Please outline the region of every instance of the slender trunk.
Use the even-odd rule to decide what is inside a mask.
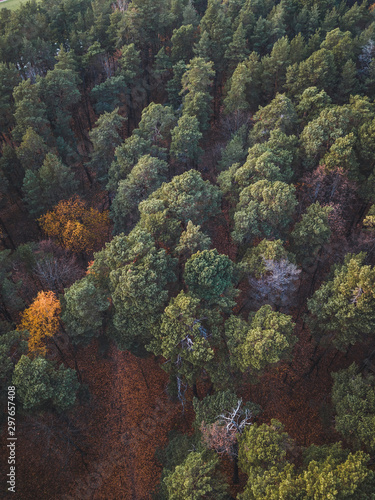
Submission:
[[[235,443],[234,448],[233,467],[233,484],[239,484],[239,476],[238,457],[238,443]]]

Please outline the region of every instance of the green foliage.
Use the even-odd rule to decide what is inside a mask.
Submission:
[[[77,281],[69,288],[65,290],[64,299],[65,306],[63,310],[62,319],[73,343],[89,343],[92,338],[99,335],[103,326],[104,318],[104,312],[109,308],[110,304],[108,298],[104,292],[95,286],[89,275],[81,280]]]
[[[291,100],[284,94],[276,94],[276,96],[266,107],[260,107],[259,111],[253,116],[254,125],[249,135],[251,144],[255,144],[257,142],[263,142],[269,139],[271,130],[279,129],[285,134],[289,135],[294,132],[297,122],[297,117],[295,108]]]
[[[249,317],[249,322],[244,321],[241,317],[232,316],[225,322],[225,333],[229,350],[231,354],[231,363],[236,366],[243,372],[248,370],[257,372],[264,370],[268,365],[277,363],[282,359],[289,356],[297,339],[293,334],[294,324],[291,317],[284,314],[273,311],[270,305],[263,305],[254,315]]]
[[[60,200],[70,198],[77,190],[78,184],[71,169],[62,163],[60,159],[52,153],[48,153],[45,158],[41,167],[35,172],[27,169],[23,183],[24,198],[32,215],[37,216],[54,206]]]
[[[48,122],[46,112],[46,106],[39,98],[39,87],[28,79],[21,82],[14,88],[13,95],[15,103],[15,110],[14,115],[16,124],[12,132],[13,139],[20,141],[30,126],[37,133],[43,137],[48,136]]]
[[[322,206],[317,202],[310,205],[302,216],[301,221],[297,223],[291,233],[291,237],[293,244],[292,248],[299,261],[304,262],[313,259],[321,248],[328,242],[331,232],[329,225],[329,214],[334,208],[330,206]]]
[[[44,140],[41,136],[37,134],[33,128],[28,127],[25,133],[22,138],[22,141],[20,145],[16,150],[17,157],[21,164],[24,170],[30,170],[35,171],[41,167],[42,165],[48,150],[48,148]]]
[[[177,126],[172,131],[172,139],[170,151],[172,157],[176,158],[180,162],[185,165],[191,162],[196,165],[203,151],[199,146],[199,142],[202,138],[202,134],[199,129],[199,124],[198,119],[194,116],[185,115],[183,114],[179,120]]]
[[[91,95],[95,103],[95,110],[98,115],[104,112],[112,112],[116,108],[122,105],[124,100],[124,95],[127,89],[124,76],[115,76],[109,78],[102,83],[94,87],[91,91]]]
[[[217,304],[225,308],[231,308],[234,304],[233,300],[237,293],[233,286],[235,278],[235,267],[232,261],[226,255],[220,254],[215,249],[199,251],[190,258],[185,265],[184,280],[190,292],[198,296],[209,304]]]
[[[192,116],[196,116],[200,125],[202,131],[208,129],[208,123],[211,113],[210,105],[212,98],[209,92],[213,77],[215,73],[213,69],[213,64],[210,60],[208,62],[201,58],[195,56],[186,67],[186,71],[183,75],[181,80],[182,86],[181,94],[184,95],[183,102],[183,113]]]
[[[105,112],[99,117],[96,123],[96,127],[90,131],[90,139],[93,145],[93,151],[91,152],[89,166],[95,173],[98,181],[105,184],[108,179],[108,173],[112,160],[113,160],[115,148],[120,144],[121,140],[118,130],[121,129],[124,118],[118,114],[118,107],[111,112],[112,113]]]
[[[181,292],[178,296],[172,299],[162,315],[160,329],[155,335],[154,339],[147,348],[157,355],[161,355],[167,360],[163,368],[169,372],[176,373],[183,376],[192,385],[199,376],[202,370],[214,356],[214,352],[210,344],[221,337],[218,325],[220,318],[215,311],[211,311],[201,306],[199,298]]]
[[[196,31],[193,25],[189,24],[190,25],[183,25],[179,28],[174,30],[171,39],[172,47],[171,51],[171,55],[172,63],[174,64],[181,60],[187,63],[193,56],[193,46],[195,42],[196,36]]]
[[[228,169],[235,163],[243,163],[246,157],[245,145],[246,141],[246,126],[243,126],[235,133],[222,151],[220,160],[218,163],[218,167],[219,171],[223,171]]]
[[[254,470],[257,471],[273,466],[280,468],[284,465],[287,451],[292,448],[292,441],[286,432],[284,432],[284,426],[278,421],[273,419],[270,426],[265,424],[259,425],[255,423],[246,430],[239,440],[239,463],[241,470],[251,476]]]
[[[354,362],[349,368],[332,374],[334,381],[332,392],[332,400],[335,410],[336,415],[335,420],[335,429],[342,434],[346,440],[352,444],[357,448],[364,446],[369,452],[373,452],[375,448],[375,377],[371,374],[364,376],[358,372],[358,368]]]
[[[158,250],[150,234],[137,226],[128,236],[122,235],[116,236],[104,250],[97,254],[92,269],[94,276],[102,283],[100,287],[112,297],[113,309],[113,322],[114,328],[108,333],[114,338],[120,349],[137,350],[144,347],[152,337],[153,332],[158,328],[159,319],[168,299],[167,284],[175,280],[174,268],[176,262],[162,249]]]
[[[228,487],[221,475],[217,470],[218,464],[218,458],[214,453],[204,452],[190,452],[188,456],[183,463],[175,468],[174,472],[170,473],[164,480],[168,493],[168,500],[199,500],[203,498],[219,500],[224,500],[228,498]]]
[[[257,278],[260,278],[266,271],[265,260],[270,260],[278,262],[282,259],[290,258],[290,256],[283,246],[283,242],[279,239],[273,240],[262,239],[258,245],[248,248],[240,264],[241,269],[245,272],[252,275]]]
[[[146,155],[140,158],[129,174],[126,179],[119,182],[116,194],[111,209],[111,216],[114,222],[114,232],[117,234],[132,226],[137,220],[138,212],[137,208],[140,202],[146,198],[159,187],[167,178],[168,166],[166,162],[157,158]]]
[[[175,249],[176,253],[180,254],[184,259],[190,258],[194,254],[199,251],[208,250],[211,243],[211,238],[201,231],[201,226],[195,225],[189,220],[185,230],[181,234],[179,242]]]
[[[312,332],[316,339],[332,345],[336,348],[344,351],[348,346],[365,339],[369,335],[373,333],[375,324],[374,305],[375,297],[374,293],[375,271],[371,266],[363,265],[365,254],[361,253],[357,255],[347,255],[343,264],[335,266],[333,270],[333,277],[325,282],[321,286],[308,301],[309,315],[308,322]]]
[[[76,397],[76,393],[79,387],[75,371],[62,365],[57,370],[54,366],[52,362],[40,357],[32,359],[22,355],[15,367],[12,381],[16,388],[16,394],[23,406],[24,410],[34,411],[51,407],[59,411],[65,411],[75,404]]]
[[[171,243],[175,242],[180,237],[181,231],[187,224],[190,219],[192,223],[201,225],[219,212],[221,197],[219,189],[211,185],[209,181],[204,181],[199,173],[193,170],[191,170],[173,178],[171,182],[163,184],[160,188],[150,195],[148,199],[140,203],[139,208],[141,215],[141,219],[140,224],[158,239]]]
[[[238,243],[248,242],[259,236],[268,237],[278,237],[285,234],[285,230],[290,223],[297,203],[295,195],[295,188],[283,182],[277,181],[273,182],[266,180],[261,180],[241,190],[240,199],[234,216],[235,226],[232,236]]]

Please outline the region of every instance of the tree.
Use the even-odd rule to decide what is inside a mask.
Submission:
[[[349,345],[353,345],[359,340],[363,340],[374,331],[374,303],[375,297],[374,293],[375,271],[371,266],[363,265],[365,254],[361,253],[356,255],[352,254],[347,255],[342,265],[338,265],[333,268],[333,277],[325,282],[321,286],[308,301],[309,316],[308,323],[312,333],[318,341],[324,340],[324,342],[332,345],[337,349],[344,351]]]
[[[232,41],[229,44],[224,56],[228,62],[229,68],[229,73],[240,63],[245,60],[249,52],[247,48],[246,33],[242,22],[240,22],[235,32],[234,32]]]
[[[250,241],[254,238],[259,236],[272,237],[278,237],[285,233],[286,227],[290,224],[297,202],[295,195],[295,188],[283,182],[277,181],[273,182],[266,180],[261,180],[241,190],[240,199],[234,216],[235,226],[232,235],[235,241],[241,243]]]
[[[104,112],[98,119],[96,123],[96,127],[90,131],[90,139],[93,145],[93,150],[90,155],[91,159],[87,165],[95,172],[97,180],[105,185],[108,179],[108,173],[112,160],[113,160],[115,148],[120,144],[121,138],[118,131],[122,126],[123,120],[125,119],[118,114],[118,107],[110,113]]]
[[[30,213],[34,215],[39,215],[49,209],[61,199],[68,198],[77,190],[78,184],[71,169],[63,164],[59,158],[53,154],[48,153],[45,158],[41,167],[35,172],[27,169],[23,183],[24,198],[29,208]]]
[[[319,446],[311,445],[304,453],[304,465],[298,468],[286,458],[286,452],[292,452],[296,445],[283,430],[283,426],[278,422],[272,419],[270,427],[264,424],[260,426],[254,425],[247,428],[240,441],[240,466],[248,475],[248,480],[244,492],[238,496],[240,500],[277,500],[281,498],[346,498],[351,499],[360,498],[366,499],[371,498],[374,482],[374,474],[367,466],[369,457],[362,452],[352,453],[341,448],[341,443]]]
[[[245,145],[246,139],[246,126],[244,125],[234,133],[224,149],[222,150],[220,162],[219,160],[218,165],[218,171],[224,171],[228,169],[235,163],[242,164],[246,157]]]
[[[185,115],[183,114],[179,120],[176,127],[172,131],[172,140],[170,150],[171,156],[175,158],[180,162],[185,165],[189,164],[191,162],[196,165],[203,151],[199,146],[199,142],[202,138],[202,134],[199,129],[199,124],[198,119],[194,116]]]
[[[73,69],[61,69],[61,66],[48,71],[45,77],[37,77],[37,84],[39,88],[41,101],[45,103],[47,116],[52,128],[53,133],[56,138],[57,147],[61,148],[59,152],[65,160],[67,155],[74,154],[70,147],[75,146],[75,141],[73,133],[70,126],[72,116],[71,112],[80,99],[80,93],[78,88],[79,78],[77,72]],[[62,146],[61,138],[66,143]]]
[[[164,249],[157,249],[151,234],[138,226],[126,236],[122,234],[115,237],[106,248],[96,255],[91,271],[103,293],[110,295],[113,306],[113,327],[109,333],[114,338],[120,349],[127,349],[137,353],[144,351],[145,345],[149,343],[154,333],[159,327],[160,318],[168,300],[168,285],[174,282],[176,278],[174,272],[176,261],[169,256]]]
[[[184,276],[184,280],[189,289],[189,291],[204,300],[208,304],[217,304],[225,308],[231,308],[234,304],[233,300],[237,293],[233,286],[235,271],[235,267],[232,261],[225,255],[219,254],[217,249],[198,251],[186,262]]]
[[[190,170],[180,175],[174,177],[171,182],[163,184],[160,188],[150,195],[148,199],[140,203],[139,208],[141,215],[140,224],[158,239],[170,243],[175,243],[180,236],[181,232],[186,226],[190,219],[193,224],[202,225],[218,213],[221,199],[221,194],[219,190],[216,186],[211,185],[209,181],[204,181],[198,172],[194,170]]]
[[[287,71],[285,88],[286,88],[290,97],[299,97],[305,89],[309,87],[316,87],[320,90],[324,90],[330,95],[336,82],[336,73],[337,71],[333,53],[325,48],[316,51],[307,59],[298,64],[296,63],[288,67]]]
[[[332,103],[332,101],[328,94],[324,90],[320,90],[316,87],[307,87],[303,92],[296,107],[296,110],[299,117],[303,126],[306,126],[309,121],[316,119],[320,115],[321,111],[325,108],[329,108]]]
[[[262,239],[257,245],[248,248],[239,266],[244,272],[253,276],[258,279],[262,277],[266,272],[266,261],[271,261],[278,262],[284,259],[287,259],[293,262],[293,254],[288,253],[283,246],[283,243],[281,239],[273,240]]]
[[[114,109],[119,107],[124,104],[124,95],[127,91],[124,76],[114,76],[106,79],[104,82],[93,87],[91,91],[91,96],[95,103],[95,110],[98,115],[104,112],[111,113]]]
[[[29,352],[33,356],[46,354],[46,338],[55,336],[59,328],[59,319],[61,311],[60,303],[53,292],[39,292],[36,298],[30,306],[22,313],[21,322],[18,328],[21,331],[26,330],[30,333],[28,342]]]
[[[294,294],[297,290],[299,275],[301,271],[296,265],[290,262],[285,257],[278,260],[266,259],[263,256],[265,272],[258,278],[249,277],[249,282],[251,286],[251,296],[254,302],[253,304],[262,305],[266,303],[273,305],[278,312],[281,308],[285,311],[289,311]]]
[[[100,334],[104,324],[104,314],[110,306],[109,298],[106,295],[99,287],[95,287],[95,282],[88,276],[76,282],[69,288],[65,290],[63,314],[61,318],[65,325],[70,337],[74,343],[89,343],[92,339]]]
[[[19,72],[14,64],[6,64],[3,62],[0,63],[0,113],[1,119],[0,123],[2,130],[7,131],[14,123],[14,119],[13,115],[14,111],[14,102],[12,98],[13,88],[19,83],[20,77]]]
[[[186,260],[199,251],[208,250],[211,243],[211,238],[201,231],[201,225],[195,225],[189,220],[185,230],[181,234],[179,242],[174,251],[179,254]]]
[[[12,135],[14,139],[20,141],[30,126],[38,134],[45,138],[49,136],[48,121],[46,114],[46,106],[40,99],[38,85],[31,83],[30,78],[21,82],[14,88],[13,95],[15,103],[15,110],[14,114],[16,125],[12,131]]]
[[[344,438],[358,449],[363,446],[370,452],[374,452],[375,446],[375,378],[371,373],[366,376],[358,372],[358,368],[354,362],[349,368],[332,374],[334,381],[332,392],[332,400],[335,410],[335,429],[342,434]]]
[[[211,311],[202,306],[199,298],[191,294],[186,294],[182,291],[176,298],[172,298],[161,318],[160,330],[155,334],[155,338],[147,348],[157,355],[161,355],[167,360],[164,368],[169,372],[183,378],[191,385],[195,383],[203,370],[214,356],[212,344],[220,338],[220,332],[217,325],[220,319],[215,311]]]
[[[138,214],[137,208],[140,202],[145,199],[153,192],[160,187],[163,182],[167,180],[168,165],[165,161],[146,155],[141,157],[125,180],[121,180],[118,185],[117,191],[111,209],[111,216],[114,222],[114,232],[117,234],[132,226],[137,222]]]
[[[254,125],[249,135],[249,137],[252,145],[258,142],[265,142],[270,136],[271,130],[280,129],[280,131],[287,135],[291,134],[295,129],[297,122],[297,117],[294,105],[290,99],[284,94],[276,94],[275,98],[267,106],[261,107],[253,117]]]
[[[85,203],[78,197],[74,197],[69,200],[60,201],[53,209],[39,219],[42,229],[48,236],[56,238],[59,244],[68,249],[75,252],[91,252],[100,249],[108,237],[109,229],[109,222],[108,211],[100,212],[96,209],[91,208],[87,208]]]
[[[256,373],[264,370],[268,365],[277,363],[282,359],[289,357],[297,339],[293,334],[294,324],[291,317],[281,313],[273,311],[270,305],[263,305],[256,313],[249,316],[249,322],[244,321],[241,317],[232,316],[225,322],[225,333],[229,350],[231,355],[231,363],[243,372],[250,370]]]
[[[304,262],[311,260],[328,241],[330,237],[331,233],[329,225],[329,215],[334,208],[330,206],[322,206],[317,202],[310,205],[302,216],[301,221],[296,224],[291,234],[291,238],[293,243],[293,250],[299,261]]]
[[[116,191],[119,181],[124,180],[130,173],[133,168],[141,157],[149,153],[152,146],[152,143],[150,139],[144,139],[138,135],[134,134],[133,135],[125,139],[125,141],[116,148],[113,161],[108,172],[108,180],[107,189],[111,191]]]
[[[167,147],[169,146],[171,139],[171,131],[175,125],[177,120],[174,110],[169,106],[164,106],[160,104],[156,104],[152,102],[142,111],[142,116],[137,129],[133,133],[139,136],[146,141],[150,141],[156,151],[160,148]]]
[[[230,114],[236,114],[236,117],[241,112],[248,110],[250,106],[247,100],[247,87],[251,84],[252,80],[251,75],[247,66],[246,63],[241,62],[237,66],[231,78],[229,91],[224,101],[225,113]]]
[[[189,24],[190,25],[183,25],[178,28],[174,30],[171,38],[172,46],[171,53],[172,63],[174,64],[181,60],[187,63],[193,56],[193,46],[195,42],[196,36],[196,29],[193,25]]]
[[[211,114],[210,105],[212,97],[209,93],[209,89],[212,84],[212,79],[215,73],[212,68],[213,64],[211,61],[208,62],[201,58],[194,57],[187,66],[186,72],[182,75],[182,88],[181,95],[184,95],[183,102],[183,113],[192,116],[196,116],[199,122],[202,132],[208,128],[208,122]]]
[[[43,163],[48,150],[48,148],[44,140],[41,136],[37,134],[33,128],[28,127],[25,133],[22,138],[22,141],[20,145],[16,150],[17,157],[19,160],[24,170],[31,170],[35,172],[37,170],[41,167]]]
[[[217,470],[218,463],[218,459],[215,454],[206,452],[195,452],[190,452],[188,456],[182,464],[177,466],[164,480],[168,493],[168,500],[198,500],[202,498],[220,500],[225,500],[228,496],[228,488],[220,474]]]
[[[65,411],[75,404],[76,395],[79,385],[75,371],[62,365],[57,370],[52,362],[40,357],[32,359],[22,355],[15,367],[12,381],[16,388],[16,394],[22,405],[25,410],[34,411],[42,409],[47,409],[51,407],[58,411]]]

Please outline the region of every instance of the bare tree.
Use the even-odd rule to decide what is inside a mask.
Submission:
[[[297,266],[291,263],[286,258],[279,261],[264,259],[266,271],[259,279],[253,277],[249,277],[249,282],[252,288],[252,294],[256,304],[260,306],[267,303],[274,306],[279,311],[282,307],[285,311],[289,309],[293,295],[297,289],[299,275],[301,271]]]

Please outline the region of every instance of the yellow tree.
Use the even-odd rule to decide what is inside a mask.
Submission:
[[[100,212],[96,209],[87,207],[85,202],[75,195],[72,199],[61,201],[50,211],[38,219],[43,230],[48,236],[56,238],[63,247],[75,252],[92,252],[100,249],[108,238],[110,230],[110,221],[108,211]]]
[[[46,355],[46,344],[45,346],[46,337],[52,337],[58,331],[61,308],[60,302],[52,291],[45,292],[41,291],[31,305],[22,313],[21,322],[17,329],[21,331],[26,329],[29,333],[28,345],[30,355]]]

